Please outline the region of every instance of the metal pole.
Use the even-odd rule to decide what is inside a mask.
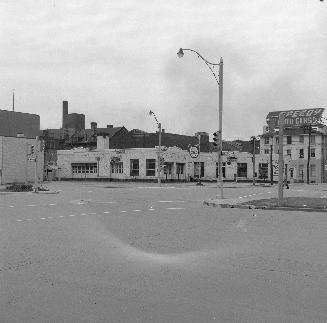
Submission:
[[[35,163],[34,181],[34,192],[37,192],[38,190],[38,181],[37,166],[37,154],[34,159]]]
[[[270,182],[272,186],[273,184],[273,144],[271,144],[270,147]],[[271,137],[272,139],[273,141],[273,137]]]
[[[159,136],[159,140],[158,155],[158,183],[160,187],[161,184],[161,123],[158,123]]]
[[[253,184],[255,187],[255,137],[252,137],[253,141]]]
[[[224,59],[220,58],[219,71],[219,125],[220,141],[220,145],[218,145],[218,158],[219,176],[216,181],[219,181],[220,185],[220,196],[222,199],[224,198],[223,189],[222,166],[222,121],[223,101],[223,60]]]
[[[311,183],[310,182],[310,175],[309,173],[311,152],[311,123],[308,127],[309,132],[308,141],[309,141],[308,146],[308,150],[307,167],[307,184]]]
[[[25,183],[27,186],[28,182],[28,144],[26,139],[25,141]]]
[[[200,185],[201,181],[200,177],[201,171],[201,165],[200,158],[199,158],[198,165],[198,185]],[[199,133],[198,137],[199,153],[199,157],[200,157],[200,146],[201,140],[201,136]]]
[[[283,144],[284,124],[284,115],[282,112],[279,116],[279,171],[278,190],[278,205],[281,206],[283,205],[283,182],[284,170],[283,151]]]

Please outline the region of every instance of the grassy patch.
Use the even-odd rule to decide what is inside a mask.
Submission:
[[[308,208],[327,209],[327,199],[325,198],[318,198],[298,197],[287,197],[283,199],[283,206],[287,207],[302,208]],[[276,198],[272,198],[270,199],[266,199],[254,200],[247,202],[242,203],[241,205],[246,205],[250,204],[255,206],[258,207],[277,207],[278,205],[278,199]]]

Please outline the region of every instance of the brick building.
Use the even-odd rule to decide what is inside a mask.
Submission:
[[[272,153],[277,154],[279,149],[279,133],[278,116],[282,111],[285,116],[283,143],[283,153],[284,159],[288,157],[288,162],[284,162],[286,175],[290,181],[316,183],[327,182],[327,128],[320,120],[325,109],[302,109],[298,110],[277,111],[271,112],[267,115],[267,125],[264,126],[264,132],[261,138],[260,150],[260,154],[268,156]]]

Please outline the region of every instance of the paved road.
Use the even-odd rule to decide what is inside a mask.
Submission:
[[[76,183],[63,182],[48,184],[51,189],[60,190],[60,194],[42,194],[26,193],[0,194],[0,280],[1,284],[0,305],[0,322],[246,322],[327,322],[327,278],[326,243],[327,220],[325,213],[283,212],[256,210],[222,209],[203,206],[203,200],[216,197],[217,188],[213,185],[198,187],[191,185],[165,185],[159,189],[156,184]],[[225,191],[227,197],[237,199],[260,196],[276,196],[276,188],[236,184],[229,184]],[[326,197],[323,186],[304,186],[293,186],[284,194]]]

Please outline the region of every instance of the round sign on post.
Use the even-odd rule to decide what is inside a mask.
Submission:
[[[198,146],[190,146],[189,149],[189,153],[192,158],[197,158],[199,155],[199,150]]]

